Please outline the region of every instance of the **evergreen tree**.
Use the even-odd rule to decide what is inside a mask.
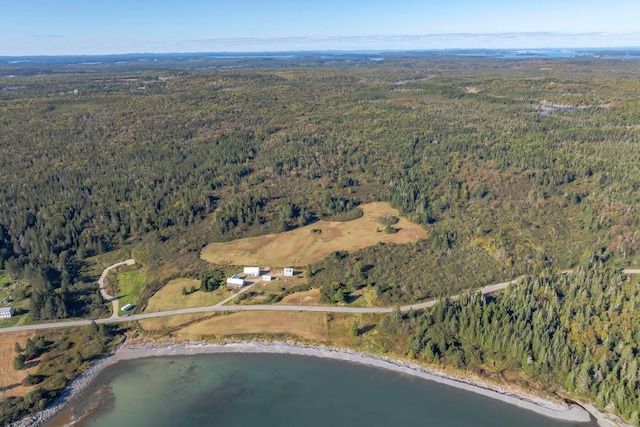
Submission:
[[[357,337],[360,335],[360,331],[359,326],[357,320],[354,320],[349,330],[349,335],[353,337]]]
[[[21,370],[25,368],[25,356],[21,354],[19,354],[15,356],[13,366],[15,371],[16,370]]]

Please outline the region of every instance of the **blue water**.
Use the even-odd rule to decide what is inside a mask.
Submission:
[[[313,357],[265,354],[223,354],[211,355],[152,358],[121,362],[106,369],[90,389],[59,417],[47,425],[60,427],[73,419],[76,425],[101,427],[126,426],[228,426],[293,427],[348,426],[352,427],[399,426],[472,426],[565,427],[574,425],[592,427],[596,424],[580,424],[562,423],[489,398],[406,375],[351,363]]]

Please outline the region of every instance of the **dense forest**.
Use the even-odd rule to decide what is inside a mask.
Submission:
[[[640,346],[640,299],[638,280],[605,267],[606,251],[602,251],[570,274],[557,274],[547,271],[535,276],[527,276],[498,296],[485,298],[479,293],[470,293],[457,300],[443,299],[432,309],[420,314],[414,313],[404,318],[392,315],[382,323],[390,331],[406,338],[406,350],[410,355],[437,365],[453,367],[478,373],[503,375],[507,372],[522,372],[547,390],[587,398],[601,408],[619,414],[636,426],[640,423],[640,372],[638,368],[638,353]]]
[[[412,301],[552,267],[568,268],[596,246],[606,246],[620,265],[637,261],[640,185],[638,140],[640,120],[638,70],[635,62],[587,60],[399,59],[382,63],[365,62],[336,66],[191,70],[166,69],[109,73],[97,67],[90,72],[26,75],[0,69],[0,183],[0,266],[10,277],[28,280],[31,316],[33,320],[84,315],[100,310],[99,298],[83,273],[82,263],[87,257],[128,246],[145,262],[163,265],[169,260],[179,268],[205,269],[197,255],[204,243],[285,230],[348,211],[360,203],[384,199],[429,230],[429,241],[403,246],[384,245],[326,260],[326,266],[312,266],[318,286],[350,289],[365,285],[375,286],[381,302]],[[336,277],[335,269],[352,272],[358,262],[365,277]],[[164,283],[159,277],[150,279],[148,295]],[[399,268],[403,264],[412,273],[406,277]]]

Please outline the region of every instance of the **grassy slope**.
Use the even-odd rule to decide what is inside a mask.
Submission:
[[[223,300],[233,293],[225,287],[220,288],[212,292],[202,292],[198,290],[191,294],[186,295],[182,295],[182,289],[185,288],[189,291],[193,285],[197,290],[200,286],[200,281],[195,279],[183,278],[172,280],[155,294],[148,302],[145,312],[152,312],[168,310],[178,308],[187,308],[213,305]]]
[[[27,338],[33,338],[35,334],[31,332],[19,332],[15,333],[0,334],[0,399],[4,399],[11,396],[23,396],[34,388],[33,386],[23,386],[22,382],[28,373],[33,374],[36,370],[36,363],[27,364],[28,369],[17,371],[13,369],[13,362],[17,353],[14,350],[14,346],[17,341],[24,349]]]
[[[132,271],[117,273],[117,278],[120,289],[119,300],[121,308],[128,304],[136,305],[146,283],[145,273],[140,270]]]
[[[239,312],[231,314],[216,316],[210,319],[195,323],[179,330],[178,334],[197,339],[201,337],[214,336],[221,338],[232,336],[253,335],[291,335],[317,342],[326,342],[328,338],[327,314],[322,313],[280,312]]]
[[[394,234],[386,234],[376,230],[385,228],[377,220],[379,216],[385,214],[399,216],[398,211],[392,208],[386,203],[379,202],[361,205],[364,214],[361,218],[346,222],[330,222],[322,221],[287,232],[237,240],[227,243],[211,243],[202,250],[201,257],[207,261],[220,264],[251,265],[278,267],[294,265],[301,266],[320,260],[332,252],[340,250],[353,251],[382,242],[404,243],[425,239],[427,234],[423,228],[403,218],[394,226],[400,231]],[[314,229],[322,231],[320,233],[311,231]]]
[[[142,329],[157,338],[169,336],[192,339],[221,340],[226,338],[249,339],[257,338],[266,339],[281,339],[285,337],[294,337],[301,342],[351,348],[375,354],[385,354],[393,357],[404,358],[404,338],[398,340],[381,330],[378,325],[383,316],[370,314],[357,315],[295,312],[240,312],[231,314],[200,314],[180,315],[159,319],[150,319],[139,322]],[[355,337],[349,332],[355,322],[358,326],[360,335]]]
[[[12,306],[19,314],[15,314],[9,319],[0,319],[0,327],[10,327],[25,323],[27,319],[27,313],[29,305],[29,299],[27,298],[23,300],[16,301],[16,300],[8,304],[2,304],[1,302],[5,297],[10,296],[15,297],[15,290],[10,289],[9,285],[13,282],[9,277],[4,274],[4,271],[0,270],[0,307]]]

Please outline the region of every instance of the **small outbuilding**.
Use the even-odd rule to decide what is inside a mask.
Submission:
[[[4,307],[0,308],[0,318],[10,318],[12,317],[14,313],[14,309],[11,307]]]
[[[127,304],[120,309],[123,311],[127,311],[134,307],[133,306],[132,304]]]
[[[294,269],[292,268],[284,268],[284,276],[290,277],[294,276]]]
[[[231,277],[226,279],[226,284],[230,286],[241,287],[245,286],[245,280],[239,277],[237,276],[239,275],[235,275]]]
[[[273,276],[269,275],[263,275],[262,280],[265,282],[271,282],[273,280]]]
[[[244,267],[244,275],[246,276],[259,277],[261,272],[259,267]]]

